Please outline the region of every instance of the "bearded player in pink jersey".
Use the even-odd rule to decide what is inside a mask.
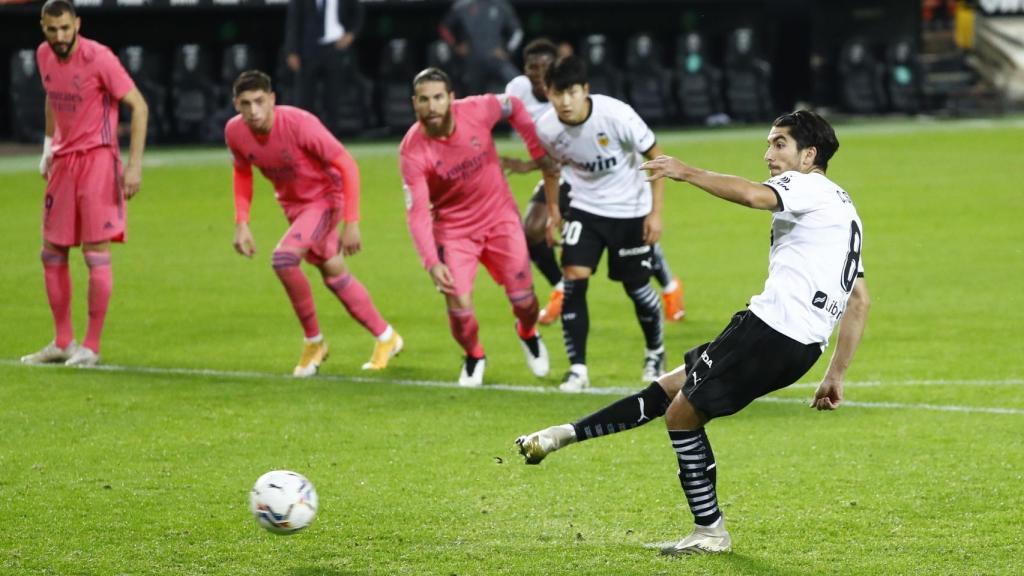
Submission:
[[[494,280],[505,289],[517,320],[515,327],[531,371],[540,378],[549,372],[549,356],[536,328],[539,306],[533,289],[530,262],[516,203],[502,172],[491,133],[495,124],[506,118],[522,137],[532,155],[547,172],[558,173],[537,139],[532,120],[518,98],[488,94],[455,100],[447,74],[436,68],[427,68],[414,77],[412,102],[418,121],[408,130],[400,146],[400,168],[406,196],[407,222],[417,251],[437,290],[445,295],[452,334],[466,353],[458,384],[471,387],[482,386],[486,358],[478,337],[479,326],[473,311],[472,290],[478,264],[483,263]]]
[[[327,357],[328,347],[320,331],[309,281],[298,265],[304,259],[318,268],[326,285],[338,298],[352,316],[375,337],[376,343],[370,360],[361,367],[365,370],[382,370],[403,348],[403,339],[380,315],[365,288],[347,269],[344,257],[355,254],[362,248],[359,227],[359,172],[355,161],[314,115],[298,108],[276,105],[270,77],[259,71],[250,70],[240,74],[233,85],[234,105],[239,114],[231,119],[225,127],[225,140],[234,157],[234,183],[236,214],[235,250],[250,258],[255,254],[255,242],[248,225],[253,190],[252,165],[273,183],[276,197],[291,224],[273,252],[273,266],[286,291],[305,333],[305,347],[293,374],[298,377],[313,376]],[[339,239],[338,226],[342,220],[344,224]]]
[[[110,242],[124,242],[126,227],[126,201],[139,191],[149,107],[120,63],[108,47],[78,35],[82,23],[70,0],[48,0],[41,9],[41,27],[46,40],[36,49],[37,63],[46,93],[46,131],[40,172],[47,181],[43,217],[43,245],[41,253],[46,290],[55,325],[55,339],[38,352],[20,358],[26,364],[62,362],[67,365],[85,367],[99,363],[100,339],[112,290]],[[86,338],[80,347],[75,344],[71,316],[71,282],[68,265],[69,248],[80,245],[89,271],[88,308],[89,316]],[[116,135],[119,101],[132,111],[129,161],[123,170]]]

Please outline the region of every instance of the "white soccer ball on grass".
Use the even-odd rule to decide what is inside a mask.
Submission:
[[[306,528],[315,518],[318,507],[318,498],[315,488],[307,478],[295,472],[283,470],[274,470],[266,473],[259,477],[250,493],[250,509],[256,520],[262,527],[276,534],[292,534]]]

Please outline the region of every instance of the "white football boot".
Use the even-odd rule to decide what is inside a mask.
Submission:
[[[553,426],[531,434],[519,437],[515,442],[526,463],[531,465],[538,464],[549,454],[577,441],[575,430],[571,424]]]
[[[692,533],[673,545],[660,550],[662,555],[680,555],[724,553],[731,551],[731,538],[725,527],[724,518],[720,518],[714,526],[707,526],[695,525]]]
[[[641,383],[645,384],[649,384],[655,381],[663,375],[665,371],[665,349],[662,347],[657,350],[646,350],[644,359]]]
[[[479,387],[483,385],[483,378],[485,370],[486,358],[484,357],[476,359],[466,355],[458,381],[459,386],[464,387]]]
[[[84,346],[78,347],[64,363],[66,366],[85,367],[92,367],[98,364],[100,360],[99,354]]]
[[[565,375],[559,389],[564,392],[578,393],[590,387],[590,383],[587,374],[587,369],[585,365],[572,365],[569,370]]]
[[[70,358],[78,347],[73,339],[66,347],[60,348],[56,346],[55,341],[51,341],[45,347],[38,351],[20,358],[21,363],[34,365],[59,362],[64,363]]]
[[[550,364],[548,352],[544,344],[539,331],[536,331],[536,335],[531,338],[519,338],[523,350],[526,358],[527,365],[535,376],[540,377],[547,376],[550,370]]]

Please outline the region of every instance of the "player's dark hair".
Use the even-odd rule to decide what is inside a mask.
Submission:
[[[817,150],[814,163],[824,171],[828,169],[828,162],[839,148],[839,143],[833,128],[826,120],[816,113],[808,110],[799,110],[779,116],[773,123],[773,127],[788,127],[790,136],[796,141],[799,151],[813,146]]]
[[[41,17],[43,16],[58,17],[69,12],[72,18],[77,18],[77,13],[71,0],[49,0],[42,6],[41,13]]]
[[[548,38],[541,37],[533,40],[523,47],[523,56],[524,60],[535,55],[550,55],[553,59],[557,57],[557,46]]]
[[[588,83],[587,74],[587,67],[585,62],[582,58],[572,55],[557,59],[548,69],[545,76],[545,85],[550,89],[563,91],[575,85],[584,85]]]
[[[272,82],[270,76],[263,72],[258,70],[247,70],[240,73],[233,85],[233,96],[237,97],[243,92],[255,90],[261,90],[267,92],[272,92]]]
[[[411,88],[413,93],[418,85],[425,82],[440,82],[444,83],[447,92],[452,92],[449,75],[439,68],[435,67],[429,67],[416,74],[412,82]]]

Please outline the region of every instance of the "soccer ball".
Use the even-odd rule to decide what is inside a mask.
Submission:
[[[312,483],[302,475],[292,471],[276,470],[265,473],[259,477],[250,493],[250,509],[256,520],[262,527],[275,534],[292,534],[305,528],[314,520],[318,507],[318,496]]]

